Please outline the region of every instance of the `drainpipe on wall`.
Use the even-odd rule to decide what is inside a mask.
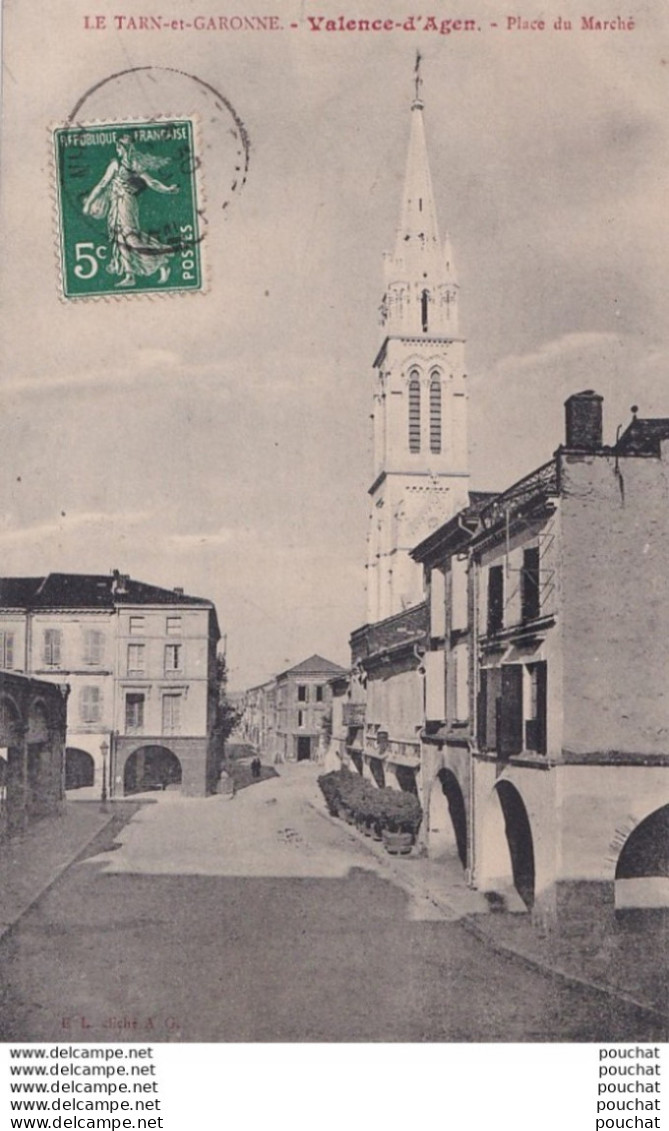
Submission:
[[[467,882],[471,887],[475,887],[476,867],[475,835],[476,821],[476,804],[474,762],[474,751],[477,747],[478,733],[478,708],[479,684],[478,637],[478,570],[472,558],[470,558],[472,603],[471,608],[471,676],[470,709],[472,716],[472,737],[469,743],[469,780],[470,818],[468,830],[468,857]]]
[[[24,672],[30,675],[32,668],[32,614],[30,610],[27,610],[26,619],[25,637],[24,642]]]

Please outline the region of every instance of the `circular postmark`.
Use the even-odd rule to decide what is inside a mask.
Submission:
[[[65,297],[83,297],[121,290],[140,291],[203,289],[199,247],[207,234],[209,205],[213,204],[212,215],[226,210],[247,179],[251,146],[245,125],[226,96],[208,82],[177,68],[142,66],[114,73],[89,88],[77,101],[62,127],[54,130],[63,285]],[[213,201],[206,201],[202,175],[205,164],[207,183],[217,186]]]

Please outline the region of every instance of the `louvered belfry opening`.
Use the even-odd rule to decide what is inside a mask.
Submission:
[[[421,395],[420,382],[417,374],[412,374],[409,385],[409,449],[411,453],[416,453],[420,452],[421,429]]]

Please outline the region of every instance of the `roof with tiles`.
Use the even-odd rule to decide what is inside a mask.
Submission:
[[[644,419],[635,417],[620,437],[614,449],[617,455],[650,455],[659,456],[661,442],[669,438],[669,418]]]
[[[277,677],[277,679],[288,676],[312,674],[319,675],[333,675],[344,673],[345,669],[335,663],[324,658],[316,653],[305,660],[281,673]]]
[[[41,578],[0,578],[0,607],[9,608],[36,609],[78,608],[111,609],[121,604],[136,605],[206,606],[213,609],[213,603],[208,599],[186,595],[180,590],[170,590],[138,581],[114,571],[111,575],[98,575],[63,573],[51,573]]]

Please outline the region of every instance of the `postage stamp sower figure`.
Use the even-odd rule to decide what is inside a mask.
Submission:
[[[197,167],[193,121],[175,120],[69,126],[54,130],[62,288],[66,299],[126,293],[190,291],[202,289],[202,270],[196,175]]]

